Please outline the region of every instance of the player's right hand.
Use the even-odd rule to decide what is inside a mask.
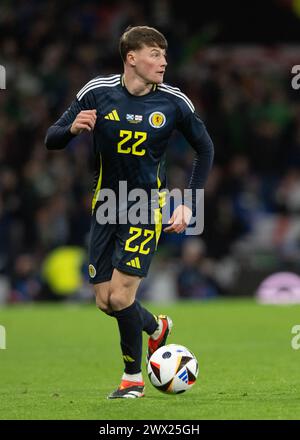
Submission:
[[[91,109],[93,110],[84,110],[79,113],[78,114],[73,122],[71,127],[70,130],[72,134],[77,135],[81,133],[82,131],[86,130],[90,132],[93,130],[96,122],[97,117],[96,113],[96,109]]]

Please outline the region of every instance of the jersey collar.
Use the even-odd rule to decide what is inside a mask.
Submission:
[[[149,95],[150,94],[157,90],[157,84],[153,83],[152,86],[151,90],[147,94],[143,95],[132,95],[128,90],[125,85],[124,78],[124,74],[122,74],[121,77],[121,84],[123,89],[131,96],[137,98],[142,98]]]

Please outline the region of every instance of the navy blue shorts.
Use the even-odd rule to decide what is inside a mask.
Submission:
[[[154,221],[147,224],[132,224],[128,223],[124,224],[98,224],[95,211],[92,217],[89,247],[89,277],[92,284],[100,283],[111,279],[114,268],[116,268],[123,272],[141,277],[145,277],[147,274],[158,243],[162,228],[162,217],[161,208],[156,208],[153,216]]]

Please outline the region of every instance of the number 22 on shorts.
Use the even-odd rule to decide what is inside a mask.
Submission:
[[[149,247],[145,249],[145,245],[154,237],[154,232],[153,230],[138,228],[140,227],[130,227],[130,228],[129,232],[132,236],[127,239],[125,245],[125,251],[134,252],[138,252],[145,255],[149,254],[150,250],[150,247]],[[142,235],[147,238],[144,239],[140,245],[138,245],[132,246],[132,242],[138,238]]]

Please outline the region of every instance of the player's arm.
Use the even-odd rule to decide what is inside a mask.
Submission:
[[[189,188],[193,190],[204,188],[207,178],[212,166],[214,154],[214,148],[212,140],[203,122],[196,113],[192,113],[183,120],[181,126],[181,130],[187,140],[196,152],[193,164],[191,177],[189,184]]]
[[[181,205],[176,208],[169,222],[172,225],[164,229],[165,232],[183,232],[188,225],[192,215],[195,215],[197,202],[196,197],[196,189],[203,189],[213,162],[214,150],[213,143],[209,135],[203,122],[195,112],[190,112],[178,123],[178,128],[183,134],[187,140],[196,152],[192,168],[192,172],[188,188],[192,190],[192,200],[186,205]]]
[[[45,144],[48,149],[62,149],[77,135],[85,131],[93,131],[96,121],[96,111],[93,96],[85,96],[84,100],[80,101],[76,98],[68,109],[47,131],[45,139]]]

